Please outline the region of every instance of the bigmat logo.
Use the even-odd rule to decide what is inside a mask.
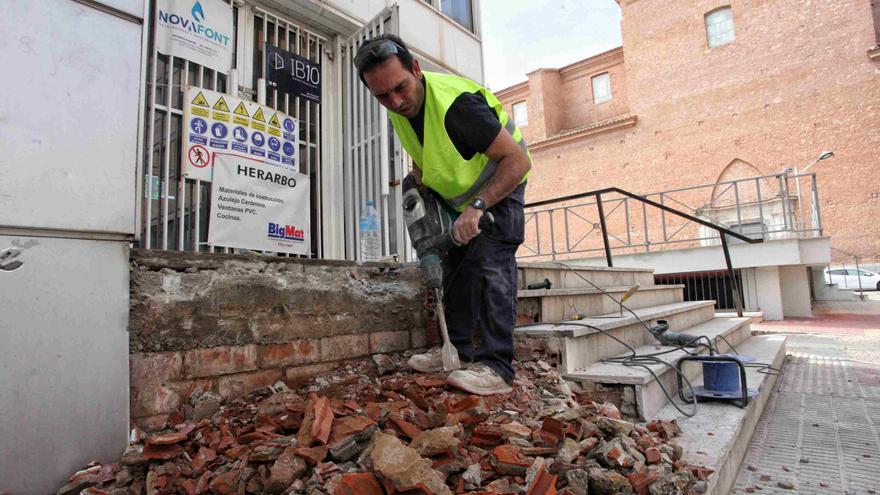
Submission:
[[[288,225],[283,225],[270,222],[268,225],[268,239],[289,240],[300,242],[304,241],[304,229],[298,229],[294,226]]]
[[[168,24],[198,35],[227,47],[230,40],[229,36],[203,24],[206,21],[207,17],[200,2],[196,1],[193,5],[190,13],[191,17],[188,18],[176,13],[171,13],[160,10],[158,16],[161,23]]]

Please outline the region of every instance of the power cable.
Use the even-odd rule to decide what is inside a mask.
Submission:
[[[632,315],[646,331],[663,344],[673,348],[658,352],[639,355],[633,347],[604,329],[576,320],[557,322],[552,324],[581,326],[595,330],[612,339],[628,349],[630,356],[604,358],[600,362],[619,364],[628,367],[639,367],[648,371],[657,382],[664,394],[672,405],[682,414],[690,418],[697,414],[697,398],[690,381],[678,368],[657,357],[677,351],[682,351],[690,356],[700,355],[698,352],[692,352],[684,346],[675,344],[663,338],[662,334],[655,334],[638,314],[604,289],[582,275],[569,265],[561,262],[555,262],[577,276]],[[692,411],[686,411],[677,404],[663,383],[649,365],[663,365],[676,372],[691,391],[692,405]],[[706,347],[711,355],[718,354],[717,342],[719,338],[738,356],[736,349],[724,336],[719,334],[715,339],[715,343],[706,335],[696,336],[689,344]],[[757,372],[767,374],[780,374],[781,371],[765,363],[743,363],[744,367],[758,368]],[[532,326],[547,325],[546,321],[515,326],[518,328],[526,328]]]

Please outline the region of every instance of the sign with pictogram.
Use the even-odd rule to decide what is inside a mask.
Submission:
[[[254,159],[265,160],[273,166],[297,171],[297,151],[299,147],[296,121],[288,115],[265,106],[229,95],[200,88],[188,87],[185,97],[188,104],[184,106],[185,138],[182,148],[185,178],[213,181],[213,166],[215,154],[219,152],[250,157]],[[279,151],[284,150],[283,156]]]
[[[190,147],[187,155],[190,165],[197,168],[206,168],[210,163],[211,155],[207,149],[201,145],[195,144]]]

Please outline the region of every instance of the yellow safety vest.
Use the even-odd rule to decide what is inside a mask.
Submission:
[[[452,104],[462,93],[481,93],[498,116],[501,124],[513,137],[531,159],[521,133],[496,97],[485,88],[467,79],[451,75],[423,71],[425,82],[424,125],[424,145],[420,142],[408,119],[393,112],[388,113],[394,129],[403,146],[420,168],[422,183],[437,192],[456,210],[463,211],[478,192],[484,188],[496,171],[498,164],[483,153],[477,153],[468,161],[462,157],[446,132],[445,115]],[[527,173],[523,178],[523,182],[529,177]]]

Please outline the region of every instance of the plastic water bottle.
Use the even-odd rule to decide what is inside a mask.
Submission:
[[[377,261],[381,256],[381,236],[378,213],[372,200],[368,200],[365,208],[362,212],[360,219],[360,237],[361,259],[364,261]]]

